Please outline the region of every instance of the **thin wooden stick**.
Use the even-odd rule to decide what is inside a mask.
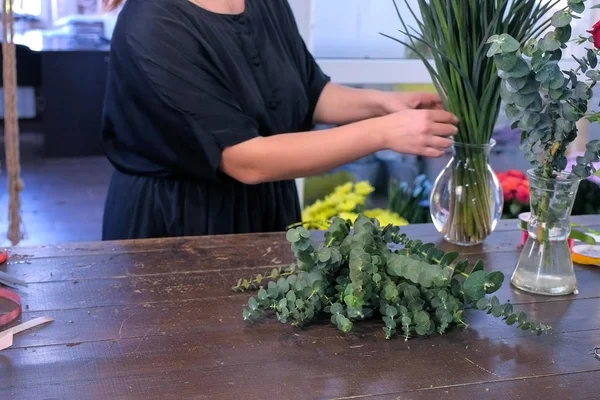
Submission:
[[[8,220],[9,218],[8,238],[14,247],[23,237],[21,219],[21,203],[20,192],[24,186],[20,176],[21,170],[20,161],[18,116],[17,103],[16,51],[14,40],[14,27],[13,0],[3,0],[2,16],[3,38],[2,47],[3,65],[4,104],[5,108],[4,129],[6,165],[8,180],[9,201]]]

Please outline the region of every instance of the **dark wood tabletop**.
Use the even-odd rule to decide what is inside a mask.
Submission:
[[[247,277],[293,261],[284,234],[270,234],[89,243],[15,249],[3,270],[30,283],[23,291],[23,321],[46,315],[56,321],[18,334],[12,347],[0,352],[0,400],[81,399],[529,399],[600,399],[600,360],[594,356],[594,349],[600,346],[600,267],[575,267],[580,287],[578,295],[562,297],[539,297],[520,292],[509,285],[509,278],[519,254],[520,233],[514,221],[502,221],[483,246],[460,250],[472,259],[483,258],[487,269],[503,271],[507,276],[504,286],[497,294],[501,301],[509,300],[533,319],[554,326],[553,334],[537,337],[476,310],[467,310],[469,329],[453,328],[447,334],[405,341],[400,337],[386,341],[378,321],[357,322],[352,333],[344,334],[328,323],[318,323],[302,329],[280,324],[275,318],[253,325],[244,322],[241,314],[250,294],[233,294],[231,287],[239,277]],[[413,237],[442,244],[432,225],[413,225],[404,230]],[[600,229],[600,215],[574,219]]]

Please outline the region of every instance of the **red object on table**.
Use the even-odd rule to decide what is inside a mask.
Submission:
[[[7,313],[0,315],[0,327],[4,326],[9,324],[15,320],[20,316],[22,309],[21,303],[21,299],[18,293],[0,287],[0,299],[6,299],[16,304],[17,306],[15,309]],[[8,252],[9,251],[5,250],[0,253],[0,264],[5,263],[8,258]]]
[[[0,315],[0,327],[4,326],[9,324],[15,320],[20,316],[22,309],[20,296],[14,292],[0,287],[0,299],[5,299],[9,300],[17,305],[15,309],[5,314]]]

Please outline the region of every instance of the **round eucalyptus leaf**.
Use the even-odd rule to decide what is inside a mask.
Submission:
[[[557,11],[552,17],[551,20],[552,25],[555,27],[559,28],[568,26],[571,22],[573,18],[568,10]]]
[[[508,71],[515,67],[519,59],[515,53],[505,53],[501,54],[494,55],[494,61],[497,68],[501,70]]]
[[[572,27],[569,25],[565,25],[567,26],[560,27],[555,30],[556,35],[556,39],[562,43],[564,43],[568,42],[571,37],[572,33]]]
[[[568,5],[570,9],[574,12],[579,13],[583,13],[585,10],[585,4],[580,0],[569,0]]]
[[[343,312],[343,308],[342,304],[336,302],[331,306],[330,311],[333,314],[339,314]]]
[[[598,71],[594,70],[590,70],[586,72],[586,76],[591,79],[591,80],[596,81],[600,80],[600,74]]]
[[[250,297],[248,301],[248,306],[251,311],[253,311],[257,310],[259,306],[257,301],[254,297]]]
[[[289,229],[286,234],[286,238],[289,242],[294,243],[300,240],[301,238],[300,233],[295,229]]]
[[[538,45],[537,40],[532,38],[527,43],[523,48],[522,51],[523,54],[528,57],[533,57],[534,54],[538,48]]]
[[[484,289],[488,294],[493,293],[499,289],[504,281],[504,274],[499,271],[494,271],[496,272],[487,273],[485,277]]]
[[[468,276],[463,283],[462,287],[465,294],[474,301],[477,301],[482,298],[485,294],[484,285],[486,281],[486,271],[477,271]]]
[[[510,70],[511,71],[507,71],[510,77],[515,78],[521,78],[527,76],[531,71],[531,69],[529,65],[523,59],[519,58],[517,58],[517,60],[515,64]]]
[[[500,46],[502,51],[505,52],[515,52],[519,50],[520,46],[519,42],[511,36],[508,34],[504,33],[499,36],[499,38]]]
[[[262,288],[258,291],[257,296],[259,300],[266,300],[268,297],[268,295],[267,291],[263,288]]]
[[[598,64],[598,59],[595,51],[591,49],[587,49],[587,57],[590,68],[595,69]]]
[[[550,90],[551,89],[562,89],[564,85],[565,81],[565,79],[562,75],[558,76],[552,77],[549,83]]]
[[[505,110],[505,112],[508,118],[513,121],[521,118],[523,114],[523,111],[513,104],[507,104]]]
[[[524,86],[519,89],[519,93],[524,94],[536,93],[538,92],[540,87],[540,83],[533,77],[527,79]]]
[[[540,49],[541,49],[545,52],[551,52],[560,49],[561,45],[561,42],[556,38],[555,33],[551,31],[551,32],[546,33],[546,35],[540,40],[539,45]]]
[[[476,306],[479,310],[487,310],[490,305],[490,304],[487,298],[483,297],[477,301]]]
[[[536,99],[536,93],[524,94],[524,95],[520,93],[517,93],[512,96],[513,101],[514,99],[514,104],[520,107],[524,108],[528,106],[533,103]]]

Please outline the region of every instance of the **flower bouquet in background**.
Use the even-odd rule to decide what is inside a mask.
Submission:
[[[550,24],[550,19],[546,16],[558,2],[553,0],[544,1],[536,0],[483,0],[471,1],[439,0],[433,1],[417,0],[419,17],[407,0],[403,0],[418,25],[410,28],[404,15],[396,8],[402,26],[400,39],[385,35],[403,45],[422,60],[429,72],[446,109],[456,115],[460,119],[459,132],[455,137],[454,156],[436,180],[431,194],[430,211],[434,224],[448,242],[460,245],[473,245],[481,243],[494,229],[503,209],[501,188],[498,179],[489,165],[489,153],[495,142],[492,137],[501,106],[500,91],[500,82],[494,60],[486,57],[486,42],[492,35],[507,32],[519,41],[525,41],[539,33]]]
[[[340,172],[329,173],[307,177],[304,182],[304,204],[312,204],[317,200],[323,198],[334,190],[338,186],[340,186],[348,182],[353,182],[357,179],[350,173],[345,171],[338,171]]]
[[[508,170],[508,171],[497,174],[503,191],[504,204],[503,217],[512,219],[517,218],[520,214],[529,210],[530,193],[529,184],[526,174],[518,170]]]
[[[367,181],[361,181],[356,183],[348,182],[335,188],[332,193],[308,206],[304,209],[302,214],[303,222],[297,225],[302,225],[308,229],[315,229],[324,230],[329,228],[331,219],[337,217],[354,222],[358,217],[360,213],[370,218],[377,218],[382,226],[389,224],[400,226],[408,225],[408,222],[397,214],[391,211],[379,208],[367,209],[366,204],[368,196],[374,191],[374,187]]]
[[[558,295],[575,293],[577,287],[568,240],[570,236],[571,226],[569,219],[580,181],[596,172],[595,164],[600,160],[600,141],[589,141],[583,155],[577,157],[571,170],[566,170],[568,162],[566,154],[568,146],[578,135],[576,122],[585,117],[592,122],[600,121],[600,113],[588,111],[593,88],[600,79],[600,73],[597,69],[600,40],[595,42],[593,36],[576,39],[579,44],[588,43],[585,58],[573,57],[579,65],[576,70],[562,71],[559,65],[563,52],[572,36],[571,22],[585,10],[585,0],[570,0],[567,6],[553,14],[551,21],[552,28],[539,40],[533,39],[526,41],[508,31],[490,38],[488,56],[496,65],[501,82],[500,91],[502,98],[506,104],[506,113],[514,126],[522,130],[521,149],[534,167],[527,172],[530,185],[530,203],[531,215],[527,224],[528,238],[511,279],[513,285],[523,290],[539,294]]]
[[[401,216],[411,224],[422,223],[427,223],[431,222],[429,211],[429,199],[432,187],[431,182],[427,179],[426,175],[419,175],[411,185],[406,182],[399,182],[395,180],[390,181],[388,196],[388,209],[396,214]]]

